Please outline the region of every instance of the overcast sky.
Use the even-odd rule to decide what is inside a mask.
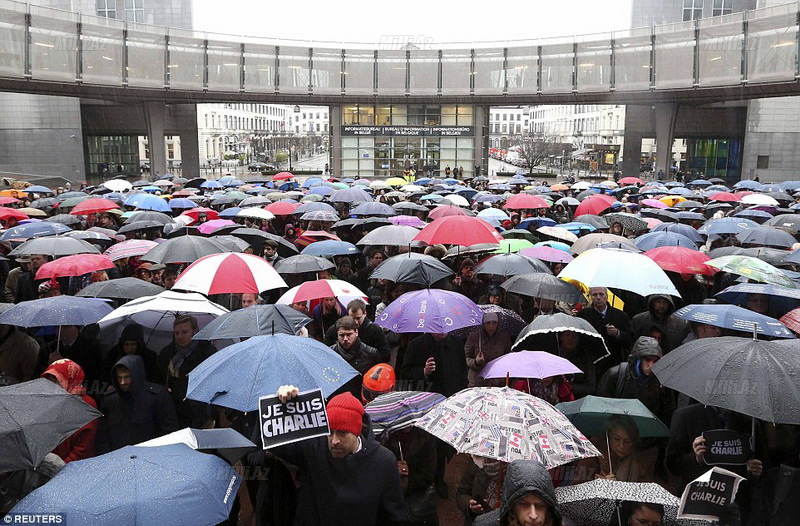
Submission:
[[[360,0],[331,1],[303,0],[267,2],[263,0],[194,0],[195,29],[210,32],[298,40],[364,42],[387,42],[410,34],[417,43],[518,40],[597,33],[629,28],[631,0],[535,0],[503,2],[458,2],[438,0],[410,0],[387,2]]]

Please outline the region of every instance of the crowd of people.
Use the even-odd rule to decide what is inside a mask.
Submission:
[[[682,306],[732,303],[724,292],[749,276],[726,269],[663,269],[680,296],[665,294],[642,296],[621,288],[575,283],[584,300],[567,302],[550,296],[509,292],[505,281],[518,274],[485,273],[487,260],[506,253],[535,261],[539,273],[558,275],[572,259],[593,248],[647,252],[652,246],[691,250],[711,258],[740,254],[768,263],[786,278],[785,292],[799,286],[800,186],[752,185],[741,191],[708,181],[666,185],[631,181],[546,185],[517,176],[503,181],[422,179],[389,185],[382,181],[323,179],[245,182],[230,177],[215,191],[186,180],[163,181],[117,192],[103,186],[57,195],[42,194],[6,199],[1,208],[0,274],[7,310],[20,303],[81,293],[98,282],[134,278],[158,291],[181,289],[176,284],[191,261],[154,259],[147,253],[160,245],[190,235],[219,241],[220,249],[258,255],[274,267],[288,286],[263,291],[215,294],[208,299],[231,311],[284,302],[311,319],[294,334],[323,342],[360,374],[327,400],[331,436],[250,453],[238,468],[269,475],[246,478],[230,516],[229,524],[447,524],[456,519],[460,524],[571,525],[570,517],[561,513],[554,489],[601,479],[658,484],[679,497],[686,485],[706,471],[704,431],[727,429],[753,435],[754,452],[744,465],[726,467],[744,477],[735,505],[719,524],[789,524],[799,505],[785,493],[800,483],[800,476],[786,468],[800,468],[800,433],[795,425],[776,425],[720,407],[706,405],[662,385],[652,367],[667,354],[694,340],[727,336],[753,337],[752,326],[732,327],[711,319],[693,320],[675,314]],[[202,327],[196,316],[176,314],[169,345],[153,348],[146,325],[127,323],[113,342],[94,325],[26,328],[0,324],[0,383],[10,385],[41,377],[53,381],[104,414],[61,443],[35,471],[0,473],[1,511],[7,511],[64,465],[146,441],[183,428],[231,427],[260,444],[257,415],[186,398],[190,372],[220,350],[214,342],[193,338]],[[635,420],[623,414],[610,416],[602,435],[588,437],[602,454],[548,470],[534,460],[501,461],[480,456],[462,457],[451,445],[413,426],[375,435],[366,405],[389,391],[426,391],[449,397],[464,389],[503,386],[521,390],[555,405],[592,396],[639,401],[669,428],[669,437],[642,436]],[[435,333],[394,332],[378,320],[406,294],[427,288],[456,292],[485,309],[482,319],[470,330]],[[482,218],[504,239],[491,244],[360,241],[378,228],[396,226],[421,228],[452,215]],[[20,252],[26,242],[50,235],[74,237],[113,257],[113,266],[79,274],[41,278],[40,269],[65,254]],[[491,361],[524,350],[553,352],[571,362],[582,373],[536,378],[485,379],[481,373]],[[738,295],[734,303],[783,327],[790,337],[800,333],[800,295],[770,291]],[[447,274],[430,282],[372,277],[388,261],[417,252],[447,267]],[[358,290],[348,298],[332,296],[299,301],[284,300],[289,289],[318,280],[342,280]],[[553,315],[584,321],[591,330],[568,326],[554,332],[551,347],[534,348],[524,344],[527,328]],[[663,505],[630,501],[610,521],[622,525],[667,524]],[[317,268],[293,266],[315,243],[341,241],[338,251],[314,259]],[[130,196],[146,194],[171,206],[161,214],[128,204]],[[285,402],[298,394],[289,376],[277,395]],[[778,231],[776,238],[747,238],[749,230]],[[100,199],[112,203],[80,214],[80,207]],[[116,308],[128,300],[107,296]],[[636,268],[621,268],[617,272],[635,274]]]

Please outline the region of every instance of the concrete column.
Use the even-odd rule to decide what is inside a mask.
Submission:
[[[339,105],[331,105],[329,108],[329,119],[330,141],[329,147],[330,153],[330,164],[331,176],[338,178],[342,176],[342,138],[341,134],[342,116],[342,107]]]
[[[641,146],[642,144],[643,134],[625,129],[624,135],[622,161],[620,164],[620,170],[623,177],[639,177],[640,169]]]
[[[488,153],[490,141],[490,106],[473,106],[473,112],[475,127],[475,133],[473,145],[473,170],[475,166],[481,166],[481,175],[488,175]]]
[[[185,124],[182,123],[180,136],[181,146],[181,172],[183,177],[190,179],[200,177],[198,126],[197,125],[197,106],[193,104],[191,105],[184,105],[183,111],[184,115],[182,120]]]
[[[143,103],[145,120],[150,154],[150,158],[151,178],[154,180],[166,173],[167,164],[164,127],[166,119],[166,105],[162,102],[147,101]]]
[[[662,169],[667,179],[669,175],[669,170],[672,164],[672,148],[674,141],[674,134],[678,111],[678,104],[674,103],[664,103],[655,105],[656,145],[657,157],[655,169],[656,174]]]

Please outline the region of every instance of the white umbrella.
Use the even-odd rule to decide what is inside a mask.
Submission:
[[[126,180],[120,179],[112,179],[103,183],[103,186],[113,192],[123,192],[128,191],[132,189],[132,184]]]
[[[562,270],[558,277],[578,281],[589,287],[609,287],[630,291],[643,296],[654,294],[664,294],[681,297],[666,274],[653,260],[646,256],[623,250],[595,248],[583,253],[577,257]]]
[[[377,228],[368,233],[355,244],[361,246],[405,246],[410,245],[415,236],[419,233],[419,229],[410,226],[398,225],[388,225]]]
[[[448,203],[456,206],[468,208],[469,207],[469,203],[466,198],[460,195],[456,194],[449,194],[440,202],[439,206],[446,205]]]
[[[418,185],[409,184],[402,187],[399,189],[401,190],[408,193],[419,192],[424,191],[426,190],[422,187]]]
[[[500,209],[496,208],[486,208],[477,213],[477,217],[488,220],[491,219],[503,221],[510,219],[510,218],[506,212]]]
[[[741,202],[747,204],[758,205],[779,206],[778,201],[768,195],[762,194],[757,194],[755,193],[753,194],[746,195],[741,198]]]
[[[581,181],[572,185],[571,188],[573,190],[578,190],[580,191],[589,189],[591,187],[591,183],[585,181]]]
[[[240,210],[236,215],[238,217],[244,217],[257,219],[261,219],[269,221],[275,218],[275,215],[270,212],[269,211],[259,207],[248,207]]]

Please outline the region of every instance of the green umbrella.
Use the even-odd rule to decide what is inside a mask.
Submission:
[[[494,252],[500,254],[509,253],[515,253],[522,249],[532,247],[534,244],[526,239],[503,239],[500,243],[500,247]]]
[[[323,196],[318,194],[307,194],[302,199],[301,197],[300,202],[318,202],[323,201]]]
[[[245,199],[251,196],[243,192],[235,190],[231,190],[231,191],[226,192],[225,196],[232,197],[235,199],[240,201]]]
[[[272,192],[268,194],[266,194],[266,197],[272,201],[277,201],[288,198],[288,196],[283,192]]]
[[[527,230],[521,229],[510,229],[512,230],[507,230],[501,233],[502,237],[506,239],[523,239],[533,243],[540,241],[533,233]]]
[[[80,203],[91,198],[88,196],[80,196],[78,197],[74,197],[68,198],[63,201],[59,204],[59,210],[61,210],[74,207]]]
[[[346,189],[350,187],[347,184],[339,182],[335,182],[337,183],[333,183],[333,187],[337,189]]]
[[[576,401],[559,403],[555,406],[581,431],[587,436],[601,436],[606,434],[606,423],[612,415],[625,415],[631,417],[636,423],[641,437],[670,437],[670,431],[639,399],[623,399],[607,398],[590,395]]]
[[[755,257],[740,255],[729,255],[716,258],[704,263],[725,272],[739,275],[755,281],[781,286],[792,289],[797,288],[796,283],[779,269]]]

